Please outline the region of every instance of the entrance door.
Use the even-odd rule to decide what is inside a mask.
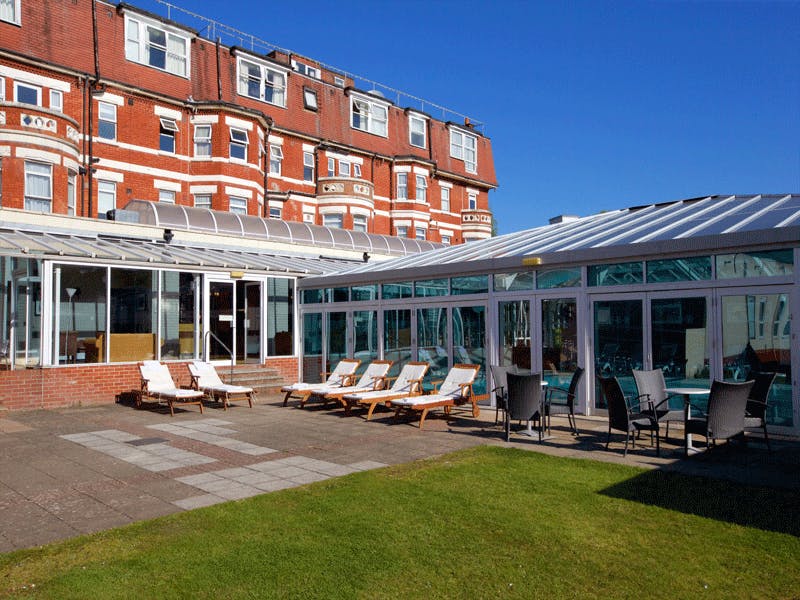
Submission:
[[[237,313],[236,330],[242,333],[237,338],[237,362],[254,363],[261,363],[261,305],[262,287],[261,282],[245,281],[236,281]]]
[[[209,317],[207,321],[209,325],[207,355],[208,360],[215,361],[235,361],[234,349],[236,341],[235,300],[236,292],[234,282],[226,281],[217,281],[209,280]]]

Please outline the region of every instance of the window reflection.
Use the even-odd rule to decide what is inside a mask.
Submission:
[[[554,299],[552,300],[542,300],[542,362],[545,378],[550,385],[556,385],[560,387],[568,387],[573,373],[578,368],[577,335],[577,307],[575,299]]]
[[[531,366],[530,331],[529,310],[530,304],[528,300],[508,301],[499,303],[499,330],[501,347],[500,352],[500,366],[506,366],[514,365],[522,369],[529,370]]]
[[[107,267],[61,265],[61,288],[58,294],[60,304],[59,311],[59,340],[57,358],[59,364],[90,363],[105,362],[104,343],[106,324]]]

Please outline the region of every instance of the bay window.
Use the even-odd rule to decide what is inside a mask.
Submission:
[[[25,187],[24,206],[26,210],[42,212],[50,212],[52,204],[52,165],[43,163],[25,161]]]

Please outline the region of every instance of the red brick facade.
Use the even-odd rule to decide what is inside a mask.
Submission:
[[[209,200],[211,208],[349,228],[365,228],[369,233],[415,236],[454,243],[491,235],[488,193],[496,184],[490,140],[469,125],[445,122],[352,87],[353,81],[321,68],[314,61],[276,51],[263,56],[203,39],[192,30],[131,7],[90,0],[22,1],[18,23],[0,22],[0,157],[2,161],[2,207],[26,207],[26,171],[32,163],[51,167],[51,212],[68,214],[68,193],[74,193],[74,215],[93,216],[110,208],[122,208],[133,198],[192,205]],[[165,35],[164,50],[148,42],[153,31]],[[297,71],[297,61],[315,70],[311,75]],[[270,169],[270,156],[282,159]]]

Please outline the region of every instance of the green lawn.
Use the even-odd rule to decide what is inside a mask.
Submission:
[[[640,598],[796,598],[800,593],[800,507],[796,494],[586,460],[564,459],[500,447],[481,447],[433,459],[344,477],[290,490],[178,514],[40,548],[0,555],[0,594],[62,598],[400,598],[559,598],[563,597]]]

